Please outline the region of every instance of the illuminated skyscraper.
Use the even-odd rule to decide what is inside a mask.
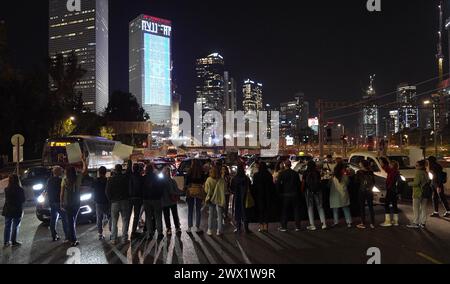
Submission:
[[[145,15],[141,15],[130,23],[129,28],[129,90],[137,99],[139,103],[149,115],[152,123],[159,126],[170,128],[172,120],[172,79],[171,48],[171,32],[172,34],[171,22],[167,20]]]
[[[236,111],[237,109],[237,100],[236,102],[237,97],[236,95],[237,93],[236,84],[235,80],[231,77],[228,71],[224,71],[224,86],[225,106],[225,111]]]
[[[62,54],[67,57],[73,50],[78,57],[78,61],[86,72],[83,78],[75,85],[75,90],[82,93],[85,106],[91,110],[98,113],[103,111],[107,107],[109,94],[109,74],[108,59],[109,55],[108,44],[108,8],[109,4],[108,0],[49,0],[49,56],[54,59],[57,54]]]
[[[399,131],[403,130],[407,128],[410,129],[414,129],[419,127],[419,112],[416,95],[416,86],[411,86],[407,84],[399,84],[397,91],[398,115]]]
[[[370,77],[370,84],[366,92],[363,97],[363,100],[365,100],[362,111],[362,120],[361,135],[365,139],[371,138],[375,138],[379,136],[379,112],[378,105],[371,100],[376,96],[376,92],[374,86],[375,75],[370,76]]]
[[[263,110],[263,86],[261,83],[257,83],[249,79],[248,79],[244,81],[243,88],[243,108],[245,113],[252,112],[256,113]]]

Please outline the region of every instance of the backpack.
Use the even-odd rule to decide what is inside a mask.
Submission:
[[[313,193],[317,193],[320,192],[321,186],[321,180],[320,175],[317,171],[313,171],[306,174],[305,181],[307,190],[308,190]]]
[[[432,198],[432,193],[433,191],[431,185],[431,181],[428,181],[421,187],[422,191],[422,198],[424,199],[428,199]]]
[[[365,173],[361,173],[360,188],[363,191],[367,191],[372,192],[373,187],[375,186],[374,177],[372,173],[367,172]]]

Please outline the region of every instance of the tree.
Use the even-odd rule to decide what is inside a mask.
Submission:
[[[119,91],[115,91],[110,98],[108,105],[104,113],[104,117],[105,117],[107,121],[146,121],[149,119],[149,115],[145,111],[138,103],[135,96],[130,93],[127,93]]]

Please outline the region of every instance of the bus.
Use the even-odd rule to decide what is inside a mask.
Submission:
[[[113,151],[116,144],[121,142],[112,141],[102,137],[86,136],[70,136],[62,138],[47,139],[43,149],[42,160],[42,164],[47,167],[60,166],[64,168],[68,165],[68,158],[66,148],[66,146],[75,143],[79,143],[82,152],[86,158],[89,171],[96,171],[102,166],[106,167],[109,170],[113,169],[116,164],[122,164],[124,161],[113,155]]]

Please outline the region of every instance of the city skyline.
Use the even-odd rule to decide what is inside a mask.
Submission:
[[[313,102],[320,98],[330,99],[335,98],[349,99],[354,96],[360,96],[365,85],[367,76],[372,73],[377,73],[376,91],[381,94],[393,91],[400,82],[416,83],[436,76],[435,58],[437,21],[434,3],[421,4],[403,9],[401,3],[385,3],[383,12],[379,15],[368,13],[364,6],[357,3],[302,4],[297,12],[306,16],[297,22],[293,12],[271,10],[265,5],[260,5],[261,15],[253,15],[251,23],[246,24],[242,30],[233,27],[239,26],[239,16],[250,9],[252,0],[242,4],[240,11],[229,8],[215,10],[216,5],[197,3],[189,5],[175,1],[144,3],[122,3],[118,1],[110,4],[111,25],[110,30],[111,61],[110,68],[110,90],[121,89],[126,91],[128,82],[124,77],[128,64],[124,51],[127,42],[124,38],[124,31],[129,26],[124,24],[143,12],[172,20],[176,30],[174,37],[174,80],[183,99],[182,109],[192,112],[192,106],[195,100],[195,59],[217,51],[227,59],[226,68],[238,83],[249,77],[257,78],[264,84],[265,102],[277,106],[280,102],[289,100],[299,89],[307,93],[307,100]],[[21,10],[13,4],[11,15],[0,16],[6,20],[11,45],[17,50],[21,49],[21,40],[15,37],[14,13]],[[39,50],[45,48],[39,44],[28,54],[30,61],[39,64]],[[200,18],[186,26],[188,12],[195,12]],[[42,21],[41,13],[34,13],[31,18],[36,17],[36,30],[45,33],[38,23]],[[388,50],[378,43],[381,39],[397,43]],[[333,20],[339,36],[333,34],[327,23]],[[391,15],[397,15],[405,20],[392,25]],[[227,15],[231,11],[237,20],[221,22]],[[407,20],[421,14],[423,20],[411,23]],[[322,20],[313,19],[319,11],[324,15]],[[350,25],[352,20],[358,20],[361,24],[357,27]],[[413,39],[407,33],[413,29],[417,36]],[[242,95],[239,91],[237,105],[241,105]],[[422,67],[413,69],[426,71],[411,71],[411,65]],[[330,49],[326,43],[331,41],[334,47]],[[186,45],[189,37],[194,44]],[[42,5],[34,4],[38,12]],[[280,29],[270,23],[279,23]],[[345,14],[351,19],[343,19]],[[421,87],[431,89],[430,85]]]

